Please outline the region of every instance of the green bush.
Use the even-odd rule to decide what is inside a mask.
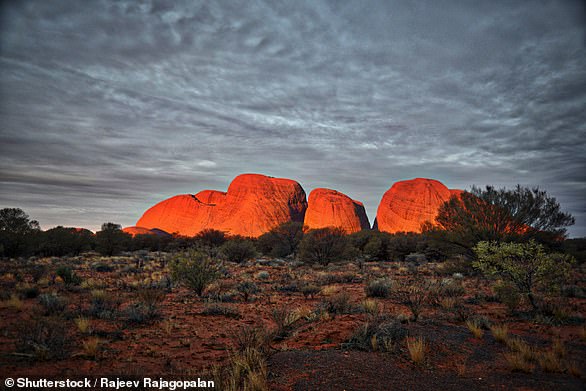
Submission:
[[[539,292],[545,292],[552,293],[558,290],[563,283],[568,279],[570,268],[573,261],[573,257],[563,254],[547,254],[543,246],[532,240],[526,243],[513,243],[479,242],[474,249],[478,258],[472,265],[488,276],[496,276],[514,285],[521,295],[526,296],[535,311],[539,308],[536,296]]]
[[[349,257],[350,251],[349,241],[343,230],[339,228],[324,228],[312,230],[305,234],[299,246],[299,259],[304,262],[311,263],[317,263],[325,266],[331,262],[341,261],[345,258]]]
[[[65,284],[68,285],[77,285],[81,283],[81,278],[74,273],[70,267],[64,266],[59,266],[56,271],[56,275],[62,278]]]
[[[366,285],[365,290],[367,297],[374,297],[385,298],[389,297],[391,290],[391,281],[385,278],[383,279],[379,279],[371,281]]]
[[[238,263],[242,263],[256,256],[256,249],[254,245],[250,240],[244,239],[232,239],[223,244],[220,248],[220,253],[225,260],[232,262]]]
[[[251,281],[244,281],[240,283],[239,283],[236,288],[239,293],[243,296],[244,301],[248,301],[250,297],[251,296],[259,292],[259,289],[255,283]]]
[[[202,253],[192,249],[186,251],[178,254],[172,259],[169,265],[172,278],[177,281],[183,284],[194,291],[199,296],[201,296],[206,287],[214,281],[218,279],[219,275],[219,265],[215,263],[208,257]]]

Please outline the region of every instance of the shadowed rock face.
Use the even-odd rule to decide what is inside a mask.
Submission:
[[[311,229],[315,229],[327,227],[337,227],[342,228],[347,234],[357,232],[363,229],[369,229],[370,227],[363,204],[350,198],[344,194],[334,190],[321,188],[316,188],[310,194],[308,200],[308,206],[305,218],[304,225]]]
[[[415,179],[397,182],[384,194],[378,208],[375,224],[375,229],[391,233],[400,232],[421,232],[421,225],[427,221],[434,223],[440,206],[452,196],[460,194],[461,190],[450,190],[440,182],[435,180],[422,178]]]
[[[136,225],[148,228],[159,228],[165,231],[188,236],[193,236],[205,229],[215,229],[234,235],[257,237],[283,223],[291,221],[303,221],[307,205],[305,192],[297,182],[287,179],[269,177],[257,174],[244,174],[235,178],[230,185],[226,193],[212,190],[205,190],[195,195],[178,195],[161,202],[146,211]]]
[[[165,236],[169,235],[168,233],[162,230],[158,229],[150,229],[138,226],[134,226],[130,227],[126,227],[122,229],[122,231],[129,234],[133,236],[133,237],[137,235],[152,235]]]

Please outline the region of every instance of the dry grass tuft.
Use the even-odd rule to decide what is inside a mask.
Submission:
[[[102,343],[101,339],[97,337],[90,337],[82,342],[83,350],[85,356],[92,358],[96,358],[99,352],[101,343]]]
[[[505,358],[507,361],[511,370],[514,372],[518,372],[531,373],[533,370],[533,366],[530,361],[526,360],[526,359],[522,353],[518,351],[514,351],[505,354]]]
[[[500,325],[492,325],[490,328],[492,334],[496,341],[500,343],[506,343],[508,338],[508,326],[504,324]]]
[[[547,350],[547,351],[536,354],[537,361],[538,361],[540,366],[545,372],[556,373],[560,373],[564,371],[564,367],[562,362],[559,356],[552,350]]]
[[[88,318],[81,316],[77,317],[74,321],[79,331],[84,334],[91,334],[92,330],[91,324],[91,320]]]
[[[425,358],[425,351],[427,346],[425,341],[423,337],[416,338],[411,338],[407,340],[407,347],[412,361],[419,365],[423,363]]]
[[[484,333],[482,329],[480,324],[475,320],[467,320],[466,323],[467,328],[471,331],[475,338],[480,339],[482,338]]]

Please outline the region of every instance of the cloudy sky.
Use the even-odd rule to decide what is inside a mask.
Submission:
[[[556,198],[578,221],[570,230],[571,236],[586,236],[586,48],[585,11],[581,1],[271,1],[38,1],[1,2],[0,16],[0,207],[20,207],[47,228],[57,225],[97,228],[106,220],[132,226],[146,208],[169,196],[209,189],[225,190],[232,178],[241,173],[252,172],[296,179],[308,193],[315,187],[332,187],[364,202],[372,224],[381,195],[396,181],[418,177],[436,178],[453,189],[488,184],[500,186],[538,185]]]

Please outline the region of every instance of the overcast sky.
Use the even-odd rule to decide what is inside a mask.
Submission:
[[[272,1],[2,1],[0,28],[0,207],[21,207],[45,229],[57,225],[97,228],[106,220],[132,226],[146,208],[170,196],[208,189],[224,190],[238,173],[252,172],[298,180],[308,194],[314,187],[331,187],[365,203],[371,224],[382,195],[395,181],[419,177],[436,178],[451,188],[468,188],[472,185],[538,185],[559,200],[563,208],[576,216],[576,225],[570,229],[571,236],[586,236],[586,49],[585,12],[581,1]]]

